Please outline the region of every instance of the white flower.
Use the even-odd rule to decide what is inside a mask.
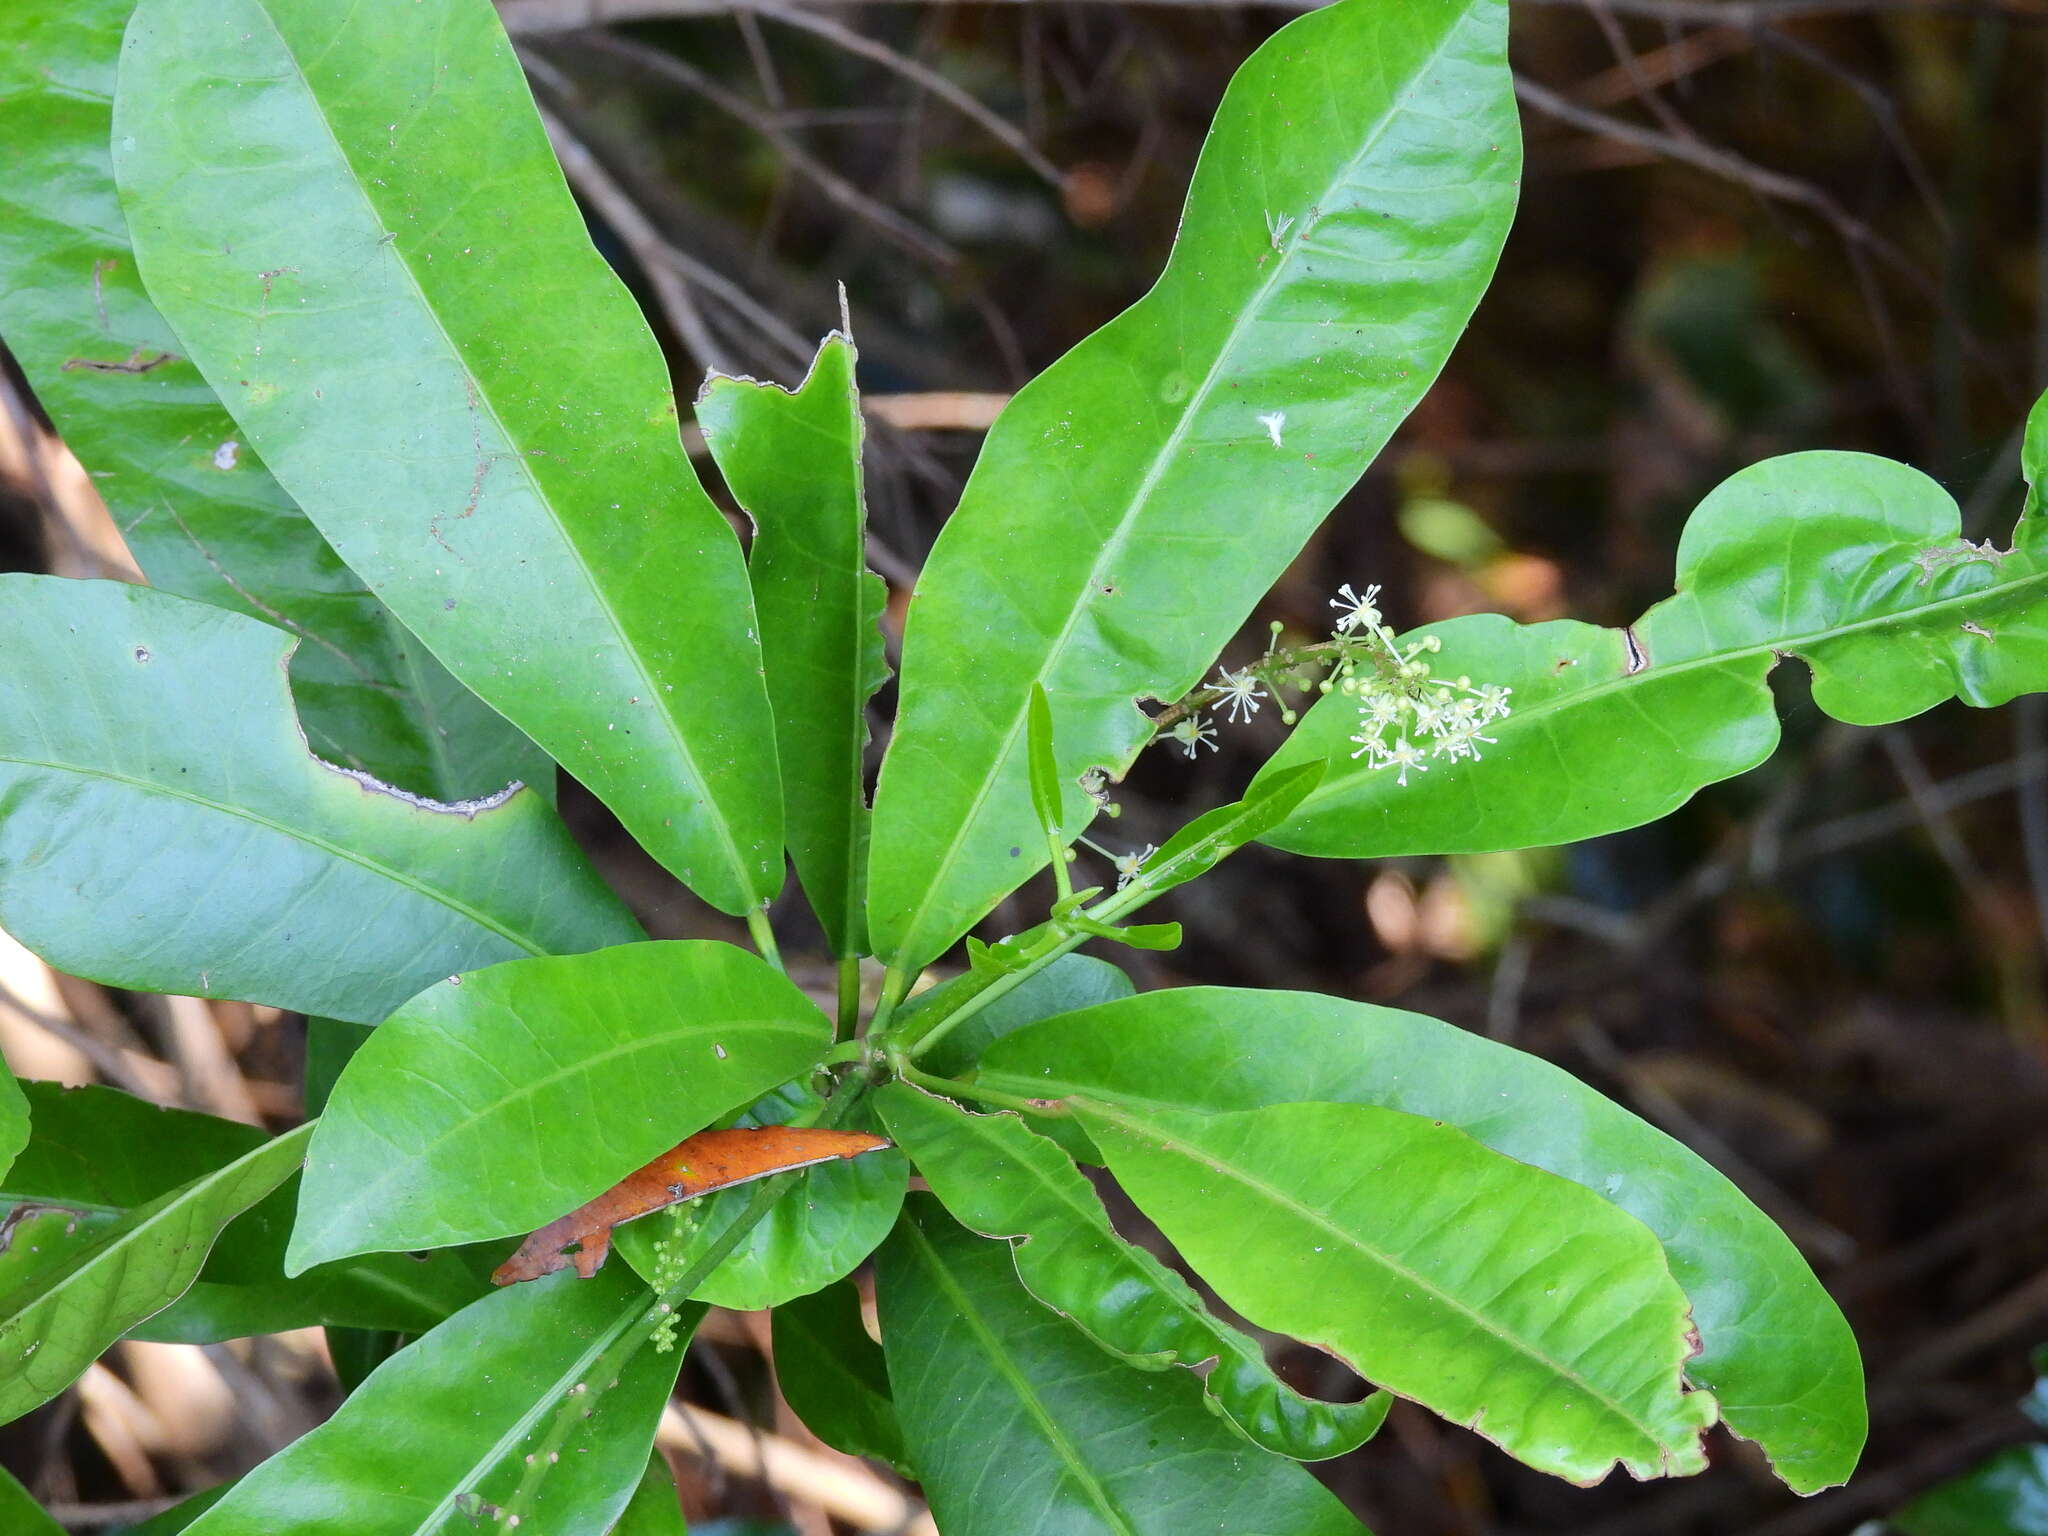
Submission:
[[[1334,629],[1339,634],[1346,634],[1361,626],[1374,627],[1380,623],[1381,616],[1376,604],[1376,598],[1382,589],[1379,584],[1370,584],[1361,597],[1348,582],[1338,588],[1338,596],[1331,599],[1328,605],[1341,610]]]
[[[1483,725],[1505,717],[1512,712],[1508,702],[1512,689],[1489,683],[1479,689],[1477,702],[1479,723]]]
[[[1219,668],[1219,674],[1214,686],[1222,691],[1222,697],[1216,702],[1226,711],[1228,719],[1235,723],[1246,721],[1260,710],[1260,700],[1269,696],[1259,686],[1259,679],[1248,669],[1235,671]]]
[[[1398,768],[1397,783],[1401,788],[1406,786],[1408,772],[1412,769],[1419,772],[1428,771],[1423,752],[1407,738],[1403,736],[1392,747],[1380,749],[1372,766],[1376,768],[1393,767]]]
[[[1148,844],[1142,849],[1113,857],[1112,865],[1117,877],[1117,889],[1121,890],[1137,877],[1145,861],[1157,850],[1155,845]]]
[[[1200,746],[1206,745],[1216,751],[1216,734],[1213,726],[1203,720],[1198,711],[1177,720],[1168,733],[1170,738],[1181,745],[1185,756],[1191,759],[1195,757]]]

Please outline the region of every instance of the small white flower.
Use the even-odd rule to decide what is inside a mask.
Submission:
[[[1493,684],[1487,684],[1480,689],[1478,695],[1478,720],[1483,725],[1505,717],[1512,712],[1508,702],[1512,689]]]
[[[1191,759],[1195,757],[1200,746],[1207,745],[1212,751],[1217,749],[1215,729],[1196,712],[1183,717],[1174,724],[1168,733],[1170,738],[1181,745],[1185,756]]]
[[[1379,690],[1371,693],[1363,703],[1362,718],[1376,733],[1400,725],[1409,708],[1409,701],[1402,695],[1391,690]]]
[[[1214,686],[1222,691],[1222,696],[1217,702],[1232,723],[1247,721],[1258,712],[1261,706],[1259,701],[1269,696],[1259,685],[1259,679],[1248,669],[1234,671],[1221,667]]]
[[[1329,606],[1341,610],[1334,627],[1338,634],[1347,634],[1362,626],[1371,627],[1380,624],[1381,616],[1375,600],[1382,589],[1378,584],[1370,584],[1361,597],[1348,582],[1339,587],[1337,596],[1329,600]]]
[[[1404,736],[1390,748],[1382,748],[1372,766],[1376,768],[1393,767],[1398,768],[1397,783],[1401,788],[1406,786],[1408,773],[1411,769],[1418,772],[1428,771],[1422,750]]]
[[[1381,760],[1386,750],[1384,743],[1376,728],[1368,726],[1347,739],[1358,744],[1358,750],[1349,755],[1354,760],[1362,756],[1370,756],[1369,767],[1382,767]]]
[[[1121,890],[1137,877],[1145,861],[1157,850],[1155,845],[1148,844],[1141,849],[1114,857],[1111,864],[1117,876],[1117,889]]]

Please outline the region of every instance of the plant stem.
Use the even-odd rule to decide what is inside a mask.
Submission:
[[[775,938],[765,910],[759,907],[750,907],[746,915],[746,922],[754,944],[764,959],[779,969],[784,969]]]
[[[1059,1118],[1066,1114],[1065,1108],[1054,1101],[1027,1098],[923,1072],[904,1059],[892,1057],[892,1065],[898,1077],[914,1086],[955,1098],[967,1098],[1024,1114],[1044,1118]]]
[[[854,1039],[859,1021],[860,991],[860,968],[857,956],[839,959],[837,974],[838,982],[835,1039],[842,1043]]]
[[[868,1033],[872,1036],[885,1031],[896,1008],[900,1005],[912,979],[894,963],[886,969],[876,1009],[870,1019]]]

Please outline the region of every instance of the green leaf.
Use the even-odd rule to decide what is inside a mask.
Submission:
[[[28,1142],[31,1134],[30,1110],[21,1086],[4,1062],[0,1060],[0,1175],[6,1174],[14,1159]]]
[[[908,1182],[908,1161],[895,1149],[879,1149],[795,1171],[790,1187],[742,1237],[738,1245],[691,1294],[692,1299],[736,1310],[763,1310],[817,1290],[851,1273],[886,1237],[898,1215]],[[669,1264],[686,1266],[717,1243],[749,1207],[755,1191],[742,1186],[676,1204],[617,1231],[617,1244],[632,1266],[653,1285],[660,1262],[655,1243],[669,1244]],[[824,1101],[803,1082],[784,1083],[732,1122],[742,1127],[815,1122]]]
[[[592,948],[637,937],[638,927],[596,876],[549,806],[528,791],[447,806],[404,794],[310,756],[296,724],[282,665],[293,643],[285,633],[219,608],[120,583],[0,576],[0,925],[58,969],[129,989],[244,999],[371,1023],[434,979],[520,955]]]
[[[1052,699],[1063,783],[1096,765],[1119,775],[1152,735],[1134,700],[1185,694],[1435,377],[1490,277],[1515,205],[1520,137],[1505,52],[1507,7],[1496,0],[1350,0],[1290,22],[1237,73],[1204,149],[1167,271],[1148,295],[1021,390],[991,431],[961,501],[925,568],[906,630],[901,713],[878,787],[870,919],[878,951],[907,971],[923,965],[1045,861],[1026,788],[1026,716],[1034,680]]]
[[[1047,838],[1058,839],[1065,819],[1053,733],[1051,706],[1042,684],[1034,680],[1030,687],[1027,732],[1027,748],[1030,790],[1035,814]]]
[[[487,0],[340,8],[322,0],[140,0],[124,41],[112,143],[124,209],[149,293],[265,462],[347,562],[453,672],[591,788],[655,857],[715,906],[740,914],[775,893],[783,874],[780,786],[753,611],[738,543],[683,457],[670,383],[657,346],[624,287],[591,245],[499,22]]]
[[[586,1202],[667,1148],[813,1065],[831,1043],[832,1025],[787,977],[750,953],[713,941],[667,941],[618,946],[589,955],[514,962],[449,980],[421,994],[382,1025],[343,1070],[312,1146],[286,1272],[356,1253],[427,1248],[527,1232]]]
[[[1302,1397],[1274,1376],[1257,1341],[1211,1315],[1182,1277],[1117,1235],[1095,1190],[1056,1143],[1032,1133],[1015,1114],[977,1115],[899,1082],[880,1089],[876,1101],[890,1133],[915,1160],[919,1172],[956,1220],[983,1236],[1012,1239],[1018,1275],[1034,1296],[1069,1319],[1099,1345],[1144,1370],[1211,1365],[1201,1379],[1211,1404],[1263,1449],[1300,1460],[1326,1459],[1352,1450],[1377,1431],[1391,1403],[1384,1393],[1354,1404],[1331,1404]]]
[[[823,1443],[848,1455],[871,1457],[907,1471],[908,1463],[881,1347],[868,1334],[863,1323],[859,1290],[851,1281],[843,1280],[775,1307],[771,1320],[774,1369],[784,1401]]]
[[[488,1295],[381,1365],[330,1419],[249,1473],[188,1531],[199,1536],[434,1536],[493,1524],[489,1511],[509,1500],[567,1393],[589,1397],[591,1417],[546,1475],[521,1524],[542,1531],[604,1531],[626,1506],[646,1465],[655,1425],[674,1382],[681,1353],[640,1348],[611,1383],[594,1371],[602,1355],[643,1320],[653,1298],[622,1267],[582,1281],[567,1272]]]
[[[748,561],[781,766],[786,838],[799,878],[835,956],[867,953],[865,911],[869,822],[863,772],[867,702],[888,676],[879,621],[887,589],[864,565],[863,425],[854,377],[856,354],[850,338],[835,332],[823,342],[806,380],[795,393],[747,379],[711,374],[696,402],[696,419],[730,490],[757,526]]]
[[[677,1488],[664,1455],[658,1450],[650,1455],[638,1487],[616,1523],[604,1536],[689,1536]]]
[[[1804,1494],[1843,1481],[1854,1467],[1867,1427],[1860,1356],[1848,1326],[1793,1245],[1740,1191],[1691,1151],[1549,1063],[1421,1015],[1304,993],[1201,988],[1150,994],[1041,1023],[992,1047],[979,1080],[1002,1091],[1049,1098],[1075,1094],[1192,1110],[1229,1111],[1308,1100],[1369,1104],[1448,1121],[1494,1150],[1592,1189],[1645,1223],[1663,1243],[1673,1274],[1689,1297],[1704,1347],[1686,1366],[1688,1379],[1715,1392],[1729,1428],[1758,1442],[1789,1486]]]
[[[940,1528],[951,1536],[1179,1536],[1198,1529],[1240,1536],[1340,1536],[1363,1529],[1303,1468],[1248,1445],[1200,1405],[1200,1384],[1182,1373],[1138,1373],[1104,1351],[1022,1289],[1005,1247],[977,1239],[953,1223],[927,1195],[908,1201],[904,1218],[879,1258],[878,1293],[890,1379],[909,1452]]]
[[[192,1112],[162,1109],[109,1087],[68,1088],[41,1082],[26,1085],[35,1135],[0,1186],[0,1210],[17,1210],[17,1238],[0,1251],[0,1293],[20,1287],[94,1244],[128,1212],[242,1157],[267,1140],[256,1128]],[[127,1337],[198,1344],[331,1322],[423,1333],[485,1289],[482,1277],[454,1251],[423,1256],[377,1255],[325,1267],[295,1280],[284,1279],[281,1266],[297,1192],[296,1174],[226,1226],[215,1241],[198,1278],[174,1303],[128,1332]]]
[[[2048,1536],[2048,1444],[2010,1445],[1962,1475],[1924,1493],[1888,1519],[1886,1527],[1902,1536]]]
[[[295,1176],[234,1222],[222,1235],[199,1278],[176,1303],[128,1334],[132,1338],[203,1344],[318,1326],[410,1335],[424,1334],[487,1291],[490,1265],[477,1263],[461,1249],[444,1249],[422,1254],[376,1253],[340,1260],[288,1278],[283,1267],[301,1184]]]
[[[142,570],[156,587],[276,622],[304,641],[291,660],[294,691],[310,743],[324,757],[437,800],[472,799],[521,780],[552,801],[553,765],[532,743],[453,680],[335,554],[270,476],[142,291],[118,201],[108,147],[117,58],[133,0],[68,0],[64,5],[13,5],[0,10],[0,140],[9,146],[0,174],[0,331],[58,428],[86,466]]]
[[[1495,850],[1564,843],[1643,823],[1668,813],[1704,785],[1749,770],[1775,750],[1780,729],[1767,676],[1781,656],[1799,657],[1811,667],[1813,701],[1835,719],[1878,725],[1915,715],[1952,696],[1982,707],[2048,686],[2048,577],[2040,518],[2024,518],[2007,553],[1963,541],[1955,501],[1923,473],[1886,460],[1854,453],[1810,452],[1773,459],[1731,477],[1690,518],[1677,551],[1677,592],[1625,631],[1566,621],[1523,627],[1495,614],[1455,619],[1415,632],[1441,641],[1433,672],[1511,688],[1513,713],[1490,726],[1482,762],[1433,762],[1404,787],[1352,756],[1359,706],[1337,692],[1318,702],[1264,772],[1325,758],[1331,770],[1291,819],[1264,840],[1295,852],[1342,857]]]
[[[1315,1341],[1376,1383],[1474,1430],[1534,1468],[1590,1486],[1619,1464],[1638,1479],[1697,1473],[1707,1465],[1700,1436],[1719,1416],[1711,1394],[1683,1391],[1682,1369],[1694,1346],[1687,1303],[1649,1229],[1581,1186],[1497,1154],[1453,1127],[1396,1111],[1349,1104],[1292,1104],[1214,1115],[1070,1100],[1122,1186],[1226,1303],[1257,1325]]]
[[[1079,953],[1060,957],[947,1032],[928,1052],[919,1051],[919,1058],[926,1071],[953,1078],[969,1071],[991,1043],[1043,1018],[1132,995],[1135,988],[1127,974],[1110,962]],[[913,997],[897,1014],[898,1021],[905,1024],[928,1007],[950,1007],[987,984],[984,978],[970,972]]]
[[[13,1536],[65,1536],[63,1529],[4,1467],[0,1467],[0,1526]]]
[[[230,1492],[235,1484],[230,1480],[197,1493],[138,1525],[126,1529],[121,1536],[176,1536],[188,1529],[193,1522]]]
[[[59,1262],[30,1271],[0,1295],[0,1356],[13,1366],[0,1380],[0,1423],[15,1419],[64,1390],[121,1335],[177,1298],[192,1283],[222,1227],[286,1179],[302,1160],[311,1127],[303,1127],[262,1145],[233,1162],[121,1216]]]

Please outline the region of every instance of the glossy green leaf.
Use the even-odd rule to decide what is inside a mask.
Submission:
[[[29,1107],[19,1083],[4,1062],[0,1060],[0,1176],[5,1174],[18,1154],[29,1140],[31,1132]]]
[[[992,1042],[1041,1019],[1133,995],[1134,987],[1128,975],[1110,962],[1082,954],[1066,954],[947,1031],[928,1052],[919,1051],[919,1060],[927,1071],[954,1078],[969,1070]],[[929,1007],[949,1008],[984,985],[986,980],[970,972],[914,997],[898,1012],[897,1019],[905,1025]]]
[[[233,1488],[233,1482],[224,1482],[187,1498],[138,1525],[124,1529],[121,1536],[178,1536]]]
[[[490,1265],[459,1249],[443,1249],[428,1253],[371,1253],[340,1260],[288,1277],[283,1266],[301,1185],[295,1176],[237,1220],[222,1235],[199,1278],[176,1303],[128,1334],[133,1338],[202,1344],[318,1326],[410,1335],[425,1333],[488,1291]]]
[[[547,1473],[520,1526],[541,1532],[604,1531],[627,1505],[646,1465],[655,1426],[674,1381],[681,1353],[640,1348],[615,1376],[594,1371],[602,1355],[641,1322],[652,1299],[622,1265],[583,1282],[567,1272],[488,1295],[382,1364],[330,1419],[259,1466],[187,1530],[195,1536],[433,1536],[475,1528],[502,1528],[489,1513],[510,1501],[566,1394],[589,1400],[590,1412]]]
[[[1814,451],[1771,460],[1735,475],[1711,494],[1689,519],[1677,552],[1677,592],[1625,631],[1566,621],[1523,627],[1495,614],[1454,619],[1417,632],[1440,640],[1434,672],[1512,688],[1512,714],[1488,727],[1482,761],[1432,762],[1400,788],[1393,776],[1351,756],[1359,706],[1338,693],[1317,703],[1265,773],[1315,758],[1329,761],[1330,774],[1268,842],[1301,853],[1348,857],[1493,850],[1564,843],[1643,823],[1669,812],[1704,785],[1749,770],[1775,750],[1780,729],[1767,676],[1781,656],[1799,657],[1811,668],[1813,702],[1840,721],[1871,726],[1908,718],[1952,697],[1984,707],[2048,686],[2048,560],[2039,517],[2022,519],[2011,552],[1967,543],[1951,496],[1919,471],[1869,455]]]
[[[1886,1528],[1900,1536],[2048,1536],[2048,1444],[2008,1446],[1961,1476],[1944,1483],[1917,1498],[1888,1519]]]
[[[888,676],[879,621],[887,590],[864,566],[863,428],[854,376],[856,352],[849,338],[836,332],[824,342],[798,391],[713,373],[698,396],[695,416],[729,488],[757,526],[748,559],[781,766],[786,840],[802,886],[836,956],[866,954],[865,899],[869,822],[863,772],[867,702]]]
[[[1181,1372],[1138,1372],[1106,1353],[1023,1290],[1005,1245],[982,1241],[955,1225],[928,1196],[914,1196],[879,1260],[878,1291],[890,1379],[909,1452],[941,1530],[955,1536],[1184,1536],[1191,1531],[1229,1532],[1233,1536],[1353,1536],[1363,1528],[1302,1467],[1253,1448],[1200,1405],[1200,1384]]]
[[[143,293],[117,198],[109,148],[116,63],[133,0],[68,0],[62,5],[19,4],[0,10],[0,215],[0,331],[56,425],[87,468],[140,567],[157,587],[266,619],[303,640],[291,663],[294,693],[310,743],[325,758],[420,794],[451,801],[489,794],[517,779],[552,800],[553,764],[528,740],[453,680],[335,554],[271,477]]]
[[[309,755],[293,714],[283,663],[294,642],[283,632],[223,609],[120,583],[15,575],[0,577],[0,924],[58,969],[126,988],[254,1001],[373,1023],[423,986],[450,973],[528,954],[588,949],[637,937],[638,927],[597,877],[549,806],[528,791],[450,805],[406,795]]]
[[[1617,1463],[1639,1479],[1699,1472],[1707,1465],[1701,1435],[1719,1416],[1711,1394],[1683,1390],[1682,1369],[1694,1346],[1687,1302],[1650,1230],[1584,1187],[1496,1153],[1452,1126],[1399,1112],[1352,1104],[1289,1104],[1216,1116],[1076,1099],[1071,1102],[1124,1189],[1228,1305],[1259,1326],[1314,1341],[1378,1384],[1476,1431],[1531,1466],[1586,1485],[1600,1481]]]
[[[907,1470],[908,1463],[881,1347],[869,1336],[863,1324],[860,1291],[850,1280],[843,1280],[775,1307],[771,1320],[773,1357],[777,1384],[786,1403],[821,1442],[844,1453],[873,1458]]]
[[[0,1355],[11,1367],[0,1379],[0,1423],[16,1418],[61,1392],[122,1334],[176,1299],[193,1282],[222,1227],[280,1184],[301,1162],[311,1127],[302,1127],[115,1219],[83,1247],[66,1253],[61,1261],[24,1274],[0,1296]]]
[[[1729,1428],[1758,1442],[1789,1486],[1807,1493],[1845,1480],[1855,1465],[1867,1427],[1860,1356],[1847,1324],[1790,1241],[1742,1193],[1694,1153],[1556,1067],[1503,1045],[1419,1015],[1305,993],[1199,988],[1149,994],[1045,1022],[992,1046],[979,1079],[1003,1091],[1053,1097],[1081,1093],[1137,1104],[1219,1112],[1310,1100],[1371,1104],[1447,1121],[1495,1150],[1595,1190],[1655,1232],[1692,1306],[1703,1349],[1686,1367],[1688,1379],[1715,1392]]]
[[[1042,685],[1034,680],[1031,685],[1027,715],[1027,742],[1028,776],[1034,812],[1047,838],[1059,838],[1065,821],[1050,703]]]
[[[267,1140],[257,1128],[196,1113],[162,1109],[111,1088],[27,1084],[35,1135],[0,1186],[0,1210],[48,1211],[24,1217],[19,1238],[0,1250],[0,1292],[12,1290],[92,1245],[129,1212],[250,1152]],[[127,1332],[129,1337],[200,1344],[330,1322],[423,1333],[485,1289],[484,1278],[455,1251],[418,1257],[383,1254],[348,1260],[287,1281],[281,1267],[297,1191],[294,1176],[228,1225],[215,1240],[199,1276],[173,1304]]]
[[[520,961],[451,979],[421,994],[381,1025],[343,1071],[313,1142],[286,1271],[361,1252],[426,1248],[528,1232],[589,1200],[673,1144],[811,1067],[831,1043],[831,1024],[787,977],[750,953],[713,941],[669,941],[618,946],[590,955]]]
[[[1519,175],[1519,131],[1505,53],[1507,7],[1498,0],[1349,0],[1293,21],[1249,59],[1229,88],[1197,169],[1171,261],[1153,291],[1019,392],[990,433],[957,510],[926,564],[906,630],[900,717],[878,787],[870,920],[878,951],[908,970],[924,964],[1045,861],[1027,790],[1025,719],[1034,680],[1050,695],[1064,779],[1097,765],[1119,775],[1152,734],[1135,700],[1185,694],[1433,380],[1490,277],[1513,210]]]
[[[65,1536],[63,1529],[4,1467],[0,1467],[0,1527],[13,1536]]]
[[[790,1187],[691,1294],[692,1299],[737,1310],[762,1310],[817,1290],[849,1274],[876,1249],[894,1225],[907,1187],[909,1165],[895,1149],[881,1149],[795,1171]],[[672,1263],[686,1266],[720,1240],[751,1203],[755,1190],[742,1186],[678,1204],[617,1231],[619,1250],[651,1284],[659,1263],[654,1244],[669,1244]],[[782,1125],[801,1118],[813,1124],[823,1101],[801,1082],[782,1085],[732,1122],[740,1126]]]
[[[670,385],[657,346],[624,287],[591,245],[489,0],[337,7],[326,0],[140,0],[124,41],[112,144],[124,209],[148,292],[262,458],[346,561],[454,673],[604,799],[644,847],[715,906],[741,913],[775,893],[783,874],[780,791],[753,611],[738,543],[683,457]]]
[[[627,1506],[605,1536],[689,1536],[677,1488],[665,1457],[658,1449],[650,1456],[640,1482]]]
[[[1331,1458],[1353,1449],[1377,1431],[1390,1406],[1384,1393],[1355,1404],[1330,1404],[1303,1397],[1274,1376],[1257,1341],[1212,1315],[1181,1277],[1116,1233],[1097,1193],[1059,1145],[1030,1131],[1016,1114],[978,1115],[898,1082],[881,1089],[876,1098],[886,1126],[955,1219],[982,1236],[1012,1239],[1018,1275],[1034,1296],[1066,1317],[1102,1347],[1144,1369],[1209,1366],[1201,1378],[1211,1403],[1256,1445],[1302,1461]]]

